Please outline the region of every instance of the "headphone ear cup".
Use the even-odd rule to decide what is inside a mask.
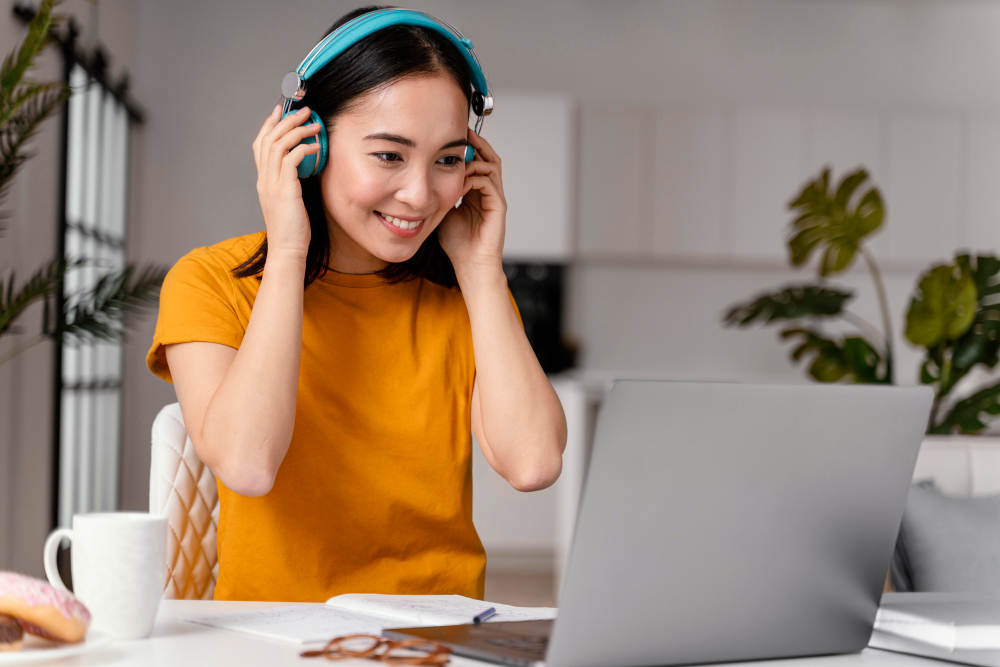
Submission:
[[[305,156],[299,164],[297,168],[297,173],[299,178],[307,178],[318,174],[326,166],[328,151],[328,140],[324,124],[318,115],[315,111],[310,110],[310,118],[309,123],[320,123],[320,129],[315,135],[309,136],[303,139],[299,144],[312,144],[318,141],[320,145],[320,149],[317,153],[313,153]]]
[[[471,144],[467,144],[466,148],[464,161],[467,163],[473,161],[475,153],[474,149]]]

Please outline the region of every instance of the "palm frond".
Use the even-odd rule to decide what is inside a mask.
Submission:
[[[66,302],[64,322],[61,327],[49,326],[44,333],[59,339],[74,343],[121,340],[133,317],[142,314],[155,307],[158,301],[159,288],[169,268],[150,264],[138,272],[134,265],[128,265],[125,269],[102,276],[91,290],[74,296]]]
[[[41,83],[33,81],[24,81],[15,89],[0,107],[0,128],[6,129],[13,116],[32,98],[55,91],[64,91],[67,98],[72,88],[61,81],[57,81]]]
[[[65,18],[63,15],[53,16],[51,11],[62,0],[41,0],[35,15],[29,23],[26,37],[18,49],[8,54],[0,68],[0,104],[6,103],[16,87],[21,81],[25,73],[33,64],[34,57],[49,44],[53,37],[51,30],[53,26]]]
[[[20,288],[16,288],[16,274],[12,271],[5,284],[0,278],[0,334],[8,332],[16,319],[23,313],[25,309],[38,299],[46,298],[57,293],[60,288],[68,264],[65,259],[61,258],[52,261],[40,269]]]
[[[42,122],[68,98],[70,89],[61,85],[57,87],[38,86],[40,92],[24,102],[19,108],[0,129],[0,202],[4,198],[10,183],[17,170],[31,155],[22,151],[24,144],[31,138]]]

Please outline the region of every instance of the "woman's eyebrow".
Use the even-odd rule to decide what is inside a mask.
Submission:
[[[417,147],[414,141],[402,136],[384,132],[367,135],[363,140],[383,140],[398,143],[411,148]],[[467,146],[469,142],[465,138],[452,141],[442,146],[439,150],[443,150],[454,147]]]

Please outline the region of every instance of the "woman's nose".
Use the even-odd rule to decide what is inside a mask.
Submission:
[[[427,212],[433,202],[434,195],[431,176],[426,169],[412,169],[407,175],[402,188],[396,191],[396,200],[406,204],[415,212]]]

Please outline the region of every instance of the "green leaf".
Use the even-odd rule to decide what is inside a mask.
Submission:
[[[812,360],[809,369],[810,376],[821,382],[836,382],[844,380],[861,383],[888,383],[886,367],[882,355],[864,339],[859,337],[848,337],[840,341],[835,341],[809,329],[791,328],[781,332],[780,336],[784,339],[799,338],[798,344],[792,349],[791,358],[797,362],[811,356]]]
[[[126,329],[133,317],[144,313],[157,305],[159,290],[168,268],[152,265],[145,267],[135,276],[136,268],[129,264],[125,269],[102,276],[91,290],[85,293],[77,294],[66,300],[64,314],[64,321],[61,327],[53,327],[44,331],[47,335],[72,343],[83,343],[98,340],[118,341],[122,339]]]
[[[815,285],[789,286],[777,292],[759,295],[749,302],[732,307],[723,318],[726,325],[747,326],[756,322],[768,323],[780,320],[790,320],[808,316],[817,317],[827,317],[839,315],[842,311],[844,303],[854,296],[851,292]]]
[[[1000,260],[990,254],[972,257],[966,254],[957,256],[955,264],[971,275],[975,284],[978,298],[974,322],[970,328],[955,341],[946,345],[939,345],[928,352],[928,359],[937,359],[932,364],[936,370],[936,381],[943,380],[938,390],[939,398],[948,395],[955,385],[980,363],[988,368],[995,368],[1000,360]],[[945,358],[949,357],[948,372],[942,376],[939,368],[946,363]]]
[[[943,341],[956,340],[971,327],[976,316],[977,291],[975,283],[968,269],[958,264],[936,266],[922,276],[908,310],[905,335],[910,342],[925,347],[932,347]]]
[[[52,261],[40,269],[22,286],[15,291],[16,280],[13,271],[8,278],[5,297],[0,282],[0,334],[8,332],[17,318],[23,313],[25,309],[37,300],[57,293],[61,287],[63,276],[69,264],[61,258]]]
[[[787,207],[799,214],[791,224],[788,242],[791,263],[796,266],[804,265],[818,248],[824,248],[818,270],[819,276],[824,277],[844,271],[851,265],[864,239],[880,227],[884,218],[884,211],[881,195],[873,185],[858,197],[868,177],[867,170],[859,169],[843,177],[834,193],[830,192],[830,171],[827,167],[818,178],[806,184],[795,199]]]
[[[858,337],[849,337],[844,340],[843,347],[845,364],[852,374],[856,383],[881,383],[885,381],[879,374],[879,368],[883,358],[865,339]]]
[[[38,5],[35,15],[29,23],[26,36],[18,49],[7,54],[0,68],[0,200],[4,197],[8,186],[17,170],[29,156],[22,149],[44,120],[62,105],[71,93],[70,88],[61,81],[42,83],[24,80],[25,73],[32,67],[35,57],[53,40],[52,28],[66,18],[61,15],[52,15],[52,9],[58,2],[51,0],[42,0]]]
[[[981,390],[955,404],[949,414],[937,424],[931,427],[927,432],[935,434],[948,434],[958,432],[969,434],[978,433],[984,429],[991,416],[1000,415],[1000,382]]]

